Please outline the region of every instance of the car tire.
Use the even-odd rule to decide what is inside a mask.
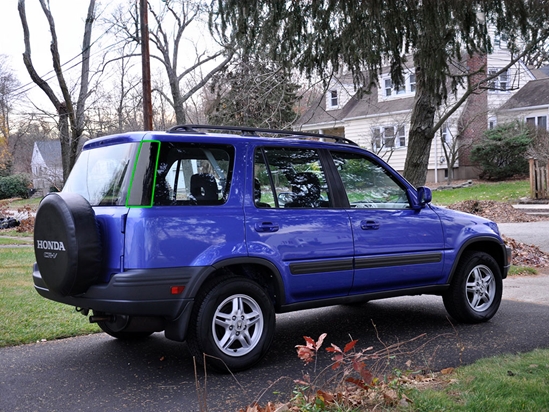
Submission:
[[[477,251],[475,252],[466,252],[461,258],[451,282],[450,289],[443,295],[443,302],[448,313],[456,320],[465,323],[478,323],[487,321],[493,317],[500,306],[502,295],[502,278],[500,269],[494,258],[486,253]]]
[[[209,284],[201,291],[195,300],[187,342],[192,355],[202,364],[204,358],[207,366],[221,373],[242,371],[251,367],[261,360],[267,352],[272,342],[275,328],[275,313],[271,298],[261,286],[250,279],[238,277],[220,278]]]
[[[53,193],[46,196],[41,202],[36,215],[34,231],[34,247],[36,259],[41,276],[49,290],[63,296],[83,294],[92,284],[96,283],[101,272],[101,245],[98,227],[93,209],[86,199],[76,193]]]

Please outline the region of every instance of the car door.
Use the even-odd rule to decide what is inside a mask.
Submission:
[[[131,196],[137,199],[131,203],[142,206],[130,208],[126,219],[125,268],[171,268],[209,265],[223,259],[246,255],[244,244],[244,222],[241,199],[237,195],[230,197],[230,190],[236,153],[232,145],[204,143],[162,142],[158,154],[143,154],[145,166],[136,168]],[[144,201],[139,200],[144,196],[133,193],[143,186],[143,192],[151,192],[154,181],[154,192]]]
[[[336,209],[326,184],[326,177],[317,150],[304,148],[272,147],[260,147],[255,150],[253,173],[250,173],[249,192],[254,194],[245,202],[246,231],[248,254],[252,257],[268,260],[277,266],[283,278],[286,304],[316,299],[323,299],[347,295],[351,286],[353,277],[353,240],[348,216],[344,209]]]
[[[394,172],[378,159],[362,154],[342,151],[331,152],[348,199],[348,213],[353,234],[355,259],[354,265],[355,271],[351,294],[378,292],[393,289],[411,288],[443,282],[444,242],[441,222],[439,218],[428,206],[419,210],[412,210],[407,195],[407,186]]]

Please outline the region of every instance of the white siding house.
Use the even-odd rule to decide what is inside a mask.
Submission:
[[[415,76],[413,70],[409,70],[405,79],[405,85],[398,89],[394,88],[388,74],[383,74],[380,79],[378,88],[373,88],[370,93],[356,93],[348,76],[343,76],[328,88],[326,96],[304,113],[294,126],[295,129],[340,135],[345,137],[372,151],[390,163],[396,170],[403,171],[407,151],[410,120],[415,94]],[[489,82],[481,93],[473,94],[449,119],[432,143],[427,181],[443,181],[447,171],[446,161],[442,147],[441,138],[448,142],[457,139],[460,146],[460,157],[454,168],[454,178],[461,179],[477,177],[478,172],[469,161],[466,147],[470,147],[471,143],[480,138],[485,130],[513,117],[543,123],[544,115],[546,128],[549,105],[549,99],[538,107],[533,103],[527,108],[523,105],[505,106],[509,100],[532,82],[549,82],[549,77],[540,71],[532,71],[519,61],[506,72]],[[491,55],[474,57],[466,63],[471,67],[483,68],[485,75],[497,72],[510,62],[510,55],[505,48],[497,43]],[[464,90],[459,90],[456,96],[450,94],[447,104],[448,108],[463,95]],[[539,93],[539,87],[532,84],[530,93],[534,95]],[[339,97],[336,105],[332,99]],[[535,80],[544,76],[547,80]]]
[[[44,196],[54,188],[60,190],[62,186],[63,178],[63,174],[61,156],[61,146],[58,140],[46,141],[35,142],[31,162],[31,166],[33,185],[36,190]]]

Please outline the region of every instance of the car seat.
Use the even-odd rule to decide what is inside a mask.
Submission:
[[[198,204],[218,204],[218,190],[216,181],[214,176],[210,174],[206,173],[199,173],[191,176],[190,187],[191,194],[196,200]]]

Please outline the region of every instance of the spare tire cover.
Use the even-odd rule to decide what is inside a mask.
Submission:
[[[41,202],[36,215],[34,234],[34,249],[38,267],[42,278],[50,290],[64,296],[82,294],[100,277],[101,263],[101,252],[100,237],[94,211],[88,201],[80,195],[73,193],[53,193],[46,196]]]

